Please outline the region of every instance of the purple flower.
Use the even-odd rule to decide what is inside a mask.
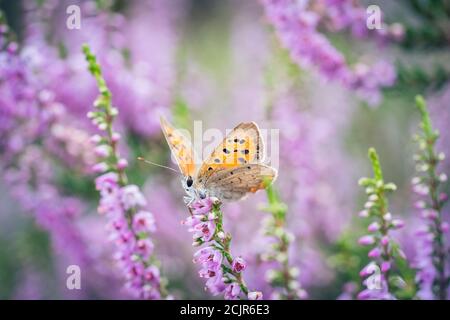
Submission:
[[[121,189],[121,201],[123,205],[125,210],[129,210],[130,208],[139,206],[143,206],[147,203],[144,197],[137,186],[135,185],[128,185],[122,188]]]
[[[368,254],[368,257],[371,258],[377,258],[381,256],[381,250],[377,247],[373,248]]]
[[[263,298],[263,294],[261,292],[257,291],[252,291],[254,292],[249,292],[248,295],[248,299],[251,300],[262,300]]]
[[[405,223],[403,220],[399,219],[394,219],[393,221],[392,219],[392,224],[394,228],[399,229],[404,227]]]
[[[193,262],[200,265],[199,276],[206,279],[206,289],[213,295],[224,293],[225,299],[236,299],[240,297],[242,285],[245,293],[247,289],[242,279],[242,275],[235,274],[240,273],[245,269],[246,265],[245,261],[239,257],[233,259],[229,249],[229,243],[230,239],[221,228],[223,224],[221,220],[222,215],[221,212],[216,212],[219,208],[213,209],[213,203],[219,203],[214,199],[199,199],[193,203],[191,208],[194,214],[182,222],[189,227],[189,231],[193,232],[194,246],[207,245],[195,252]],[[222,236],[214,237],[216,232]]]
[[[207,289],[213,296],[223,293],[226,287],[225,283],[223,281],[223,274],[221,270],[219,270],[215,273],[215,277],[211,277],[207,280],[205,285]]]
[[[104,162],[100,162],[100,163],[95,164],[92,168],[93,171],[97,173],[102,173],[108,170],[109,168],[108,164]]]
[[[118,176],[116,173],[112,172],[108,172],[96,178],[95,181],[96,189],[99,191],[106,191],[116,189],[118,186]]]
[[[326,80],[336,80],[351,89],[357,90],[363,98],[372,104],[377,104],[380,99],[380,88],[393,85],[395,79],[395,68],[390,64],[380,60],[371,68],[361,63],[356,64],[354,68],[348,66],[342,53],[337,50],[325,36],[317,30],[321,17],[319,13],[312,11],[306,2],[291,0],[262,0],[266,16],[270,24],[272,24],[283,47],[289,51],[292,60],[303,68],[315,68]],[[357,19],[360,30],[366,30],[364,9],[353,10],[354,6],[349,5],[344,8],[340,8],[339,12],[331,15],[333,17],[349,16],[347,11],[352,7],[353,12],[358,12],[358,16],[350,16]],[[334,4],[327,7],[326,13],[330,13],[336,8]],[[334,18],[335,25],[342,25]]]
[[[379,230],[380,228],[380,226],[378,222],[375,222],[371,223],[368,227],[368,231],[371,232],[375,232]]]
[[[101,153],[107,149],[109,154],[114,155],[113,159],[106,169],[112,170],[96,179],[96,187],[100,192],[101,197],[98,209],[100,213],[104,213],[109,219],[110,238],[116,243],[116,256],[127,281],[125,286],[134,298],[147,299],[160,299],[162,291],[159,270],[149,262],[151,257],[155,259],[153,255],[154,245],[150,237],[155,230],[154,218],[151,213],[141,209],[146,204],[146,200],[136,185],[126,185],[127,178],[123,170],[126,166],[125,160],[121,158],[117,146],[118,139],[113,127],[113,121],[118,112],[111,104],[111,94],[108,90],[102,77],[101,70],[96,58],[85,45],[83,51],[91,72],[95,76],[100,93],[95,104],[96,111],[87,115],[97,127],[106,133],[100,139],[96,136],[92,140],[98,143],[106,142],[109,146],[101,145],[97,146],[97,153]]]
[[[133,228],[135,232],[155,232],[156,228],[154,216],[150,212],[141,210],[133,216]]]
[[[384,274],[385,273],[390,270],[391,266],[391,262],[387,261],[383,261],[385,262],[382,262],[381,266],[381,270]]]
[[[202,222],[195,225],[193,228],[196,232],[194,234],[194,239],[200,238],[205,242],[206,242],[210,241],[213,237],[215,232],[216,226],[214,222],[212,221],[205,221],[207,222]]]
[[[358,243],[361,245],[368,246],[366,245],[371,245],[375,243],[375,239],[374,237],[370,235],[365,235],[367,236],[361,236],[363,237],[359,238]]]
[[[153,266],[148,266],[144,271],[143,276],[146,281],[152,283],[159,284],[160,278],[160,271],[157,267]]]
[[[213,203],[212,199],[208,197],[209,198],[201,199],[197,200],[199,201],[194,202],[192,206],[193,212],[196,215],[203,215],[210,212],[212,208],[213,204]]]
[[[220,269],[222,263],[223,257],[220,251],[217,250],[212,247],[204,247],[196,252],[194,255],[194,263],[199,263],[206,267],[208,270],[212,270],[216,271]]]
[[[110,147],[106,145],[100,145],[95,148],[95,154],[99,157],[104,158],[108,156],[110,156],[109,155],[111,151]]]
[[[145,260],[147,260],[153,252],[154,247],[153,243],[150,239],[146,238],[147,239],[140,239],[136,241],[136,252],[140,254],[141,257]]]
[[[374,234],[361,237],[358,242],[362,245],[373,245],[373,248],[369,251],[368,256],[371,260],[369,264],[361,270],[360,275],[364,279],[363,283],[368,288],[358,293],[358,299],[396,299],[390,292],[390,286],[387,279],[393,276],[389,273],[396,257],[405,258],[405,255],[391,237],[390,232],[403,226],[403,221],[399,219],[394,219],[387,205],[387,193],[395,190],[397,188],[391,183],[385,183],[383,179],[383,174],[380,162],[375,149],[371,148],[368,155],[371,162],[374,174],[374,178],[362,178],[359,183],[366,191],[368,195],[368,199],[371,205],[366,208],[371,211],[369,217],[376,220],[369,225],[368,230]]]
[[[240,293],[241,293],[241,289],[239,285],[237,283],[233,282],[229,284],[228,284],[226,288],[225,289],[225,293],[224,295],[225,299],[229,300],[233,300],[237,299]]]
[[[236,257],[233,261],[232,266],[232,270],[235,272],[239,273],[245,270],[246,266],[246,264],[245,260],[241,257]]]

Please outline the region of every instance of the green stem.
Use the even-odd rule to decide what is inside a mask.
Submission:
[[[231,241],[231,235],[227,233],[223,230],[223,215],[220,209],[220,204],[214,204],[212,211],[216,216],[216,231],[213,239],[222,247],[218,248],[222,253],[226,259],[229,265],[232,266],[233,261],[233,257],[231,253],[230,247]],[[248,288],[245,282],[241,273],[234,272],[231,268],[226,267],[228,266],[222,265],[225,267],[225,271],[233,276],[240,287],[243,293],[247,296],[249,292]],[[226,235],[223,239],[218,236],[219,231],[220,232]]]

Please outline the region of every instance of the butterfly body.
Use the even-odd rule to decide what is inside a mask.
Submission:
[[[188,138],[178,131],[165,119],[161,117],[161,126],[167,141],[183,176],[182,185],[186,193],[184,200],[189,207],[197,198],[216,197],[223,201],[236,201],[244,198],[249,194],[265,188],[266,184],[276,180],[277,173],[275,169],[262,163],[264,152],[263,144],[258,126],[253,122],[240,124],[232,130],[228,136],[223,140],[197,170],[195,163],[194,151]]]

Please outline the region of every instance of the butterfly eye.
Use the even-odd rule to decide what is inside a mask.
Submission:
[[[187,187],[191,187],[193,185],[193,181],[192,177],[189,176],[187,179],[186,183],[187,185]]]

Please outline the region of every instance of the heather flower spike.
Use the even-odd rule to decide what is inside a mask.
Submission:
[[[396,289],[400,289],[399,283],[403,284],[404,280],[397,273],[395,267],[395,261],[398,257],[404,259],[404,255],[398,245],[391,237],[391,231],[401,228],[404,224],[401,220],[393,218],[389,210],[387,195],[396,190],[396,186],[391,183],[385,183],[379,159],[375,149],[371,148],[369,151],[369,158],[371,162],[374,174],[374,178],[364,178],[360,179],[359,184],[365,188],[368,199],[364,207],[367,214],[361,217],[372,220],[367,229],[369,234],[362,236],[358,241],[360,245],[371,247],[368,256],[371,262],[361,270],[360,274],[366,287],[367,288],[358,294],[358,299],[396,299],[394,293]]]
[[[232,236],[223,229],[223,214],[221,210],[221,202],[216,198],[197,199],[190,208],[192,214],[185,220],[181,223],[189,227],[189,231],[193,233],[193,247],[201,247],[194,255],[193,262],[201,265],[201,269],[199,272],[199,277],[207,279],[205,288],[213,295],[223,294],[225,299],[230,300],[246,298],[250,300],[258,300],[262,299],[262,293],[257,291],[250,291],[247,286],[243,277],[243,273],[247,266],[246,262],[241,256],[233,257],[230,250]]]
[[[381,98],[381,90],[394,84],[396,77],[395,69],[391,64],[385,61],[379,61],[371,67],[361,62],[352,66],[348,65],[344,56],[318,28],[321,24],[334,26],[333,31],[349,27],[361,35],[363,30],[367,33],[365,10],[360,6],[354,6],[352,1],[326,1],[322,5],[326,6],[331,19],[328,23],[323,21],[326,15],[322,15],[315,11],[313,6],[307,1],[283,0],[261,0],[268,21],[273,27],[282,47],[288,50],[292,60],[302,68],[313,68],[327,80],[336,80],[348,88],[359,93],[361,97],[373,105],[378,104]]]
[[[287,207],[280,199],[279,196],[272,185],[267,185],[266,190],[269,205],[262,209],[271,214],[264,220],[264,235],[273,240],[272,245],[268,246],[268,251],[261,254],[261,259],[274,267],[268,270],[266,274],[266,279],[274,290],[273,294],[273,298],[280,299],[303,299],[307,298],[307,293],[301,286],[298,279],[299,273],[299,268],[290,266],[289,259],[289,246],[295,239],[293,234],[285,230]]]
[[[439,133],[433,129],[425,101],[421,96],[416,96],[416,103],[421,115],[421,122],[420,124],[421,132],[415,136],[419,149],[415,157],[417,175],[413,180],[413,190],[417,193],[420,198],[420,205],[416,205],[421,211],[424,228],[418,234],[421,241],[418,249],[419,253],[416,260],[417,278],[419,289],[418,296],[423,299],[438,298],[436,299],[446,300],[450,280],[448,272],[448,249],[445,234],[448,228],[445,223],[442,210],[447,200],[447,197],[443,190],[443,183],[446,182],[446,175],[439,171],[439,163],[444,159],[444,153],[439,153],[436,149],[436,143],[439,137]]]
[[[133,297],[143,299],[158,299],[168,297],[165,288],[165,280],[160,277],[159,263],[152,252],[154,247],[151,236],[155,229],[155,222],[152,213],[145,210],[146,201],[138,186],[129,184],[124,170],[127,166],[126,160],[121,157],[118,150],[118,143],[121,137],[113,128],[113,122],[118,113],[117,109],[112,107],[111,94],[102,75],[101,68],[87,45],[82,47],[88,64],[89,70],[96,79],[100,94],[94,104],[95,110],[88,113],[87,115],[103,134],[93,136],[91,141],[96,144],[97,155],[101,158],[99,163],[94,166],[94,171],[103,174],[96,178],[96,188],[100,193],[100,203],[98,207],[99,213],[104,215],[108,218],[110,235],[116,245],[116,257],[122,269],[126,282],[126,287]]]

